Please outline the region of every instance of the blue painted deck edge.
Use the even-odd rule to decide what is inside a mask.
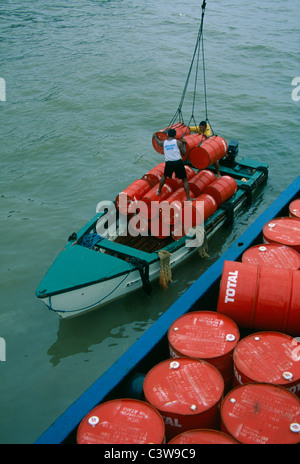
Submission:
[[[265,223],[277,216],[280,211],[300,192],[300,175],[290,185],[256,220],[208,270],[204,273],[199,278],[139,339],[62,414],[36,441],[35,444],[58,444],[63,442],[90,410],[97,406],[122,380],[139,362],[143,360],[162,339],[166,335],[167,329],[173,321],[188,311],[197,301],[221,276],[225,260],[237,260],[242,254],[260,234]]]

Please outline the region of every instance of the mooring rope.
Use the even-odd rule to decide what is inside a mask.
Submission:
[[[168,251],[164,250],[158,251],[158,255],[160,259],[160,269],[159,282],[160,286],[164,289],[168,289],[168,283],[172,282],[172,275],[170,263],[170,259],[171,255]]]
[[[188,233],[191,235],[195,235],[197,244],[199,245],[198,249],[198,253],[200,257],[205,258],[205,257],[209,257],[208,250],[208,246],[207,235],[203,226],[197,226],[190,229],[189,229]]]

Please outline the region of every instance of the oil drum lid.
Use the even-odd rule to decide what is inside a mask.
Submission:
[[[294,248],[298,251],[300,250],[300,219],[293,217],[280,217],[272,220],[265,224],[263,228],[263,237],[267,243],[278,243],[284,245],[290,246]]]
[[[300,198],[291,202],[289,206],[289,212],[290,216],[300,218]]]
[[[253,381],[270,383],[280,385],[287,387],[300,381],[300,360],[299,356],[300,342],[291,336],[282,333],[269,331],[271,332],[260,332],[249,335],[241,340],[234,349],[233,359],[236,369]]]
[[[161,415],[150,405],[143,401],[131,399],[119,399],[106,402],[93,409],[80,423],[77,433],[77,444],[148,444],[150,443],[163,444],[165,436],[165,426]]]
[[[196,415],[204,412],[215,406],[221,399],[224,389],[224,382],[222,376],[218,370],[206,361],[187,358],[176,358],[163,361],[152,368],[147,374],[144,381],[144,394],[147,401],[160,411],[185,415]]]
[[[195,429],[183,433],[178,435],[168,442],[168,444],[239,444],[239,442],[229,435],[219,431],[208,429]]]
[[[231,352],[234,348],[239,340],[240,335],[238,327],[234,321],[227,316],[213,311],[196,311],[184,315],[177,319],[170,327],[168,333],[168,338],[170,346],[182,355],[194,358],[200,358],[207,359],[219,357]]]
[[[272,385],[258,383],[254,383],[234,388],[229,392],[222,403],[221,408],[222,427],[225,427],[227,432],[243,444],[295,444],[300,442],[300,401],[295,395],[284,388]]]
[[[284,268],[288,269],[297,270],[300,268],[300,255],[297,251],[290,247],[283,245],[272,243],[267,243],[265,244],[257,245],[250,248],[243,253],[242,260],[243,263],[259,265],[268,265],[279,268]]]

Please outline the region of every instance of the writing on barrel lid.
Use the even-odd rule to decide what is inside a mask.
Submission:
[[[161,444],[165,441],[165,428],[163,420],[159,413],[149,404],[143,401],[125,398],[109,401],[98,406],[91,411],[80,423],[77,433],[77,443],[80,444]]]
[[[278,268],[282,268],[296,270],[300,269],[300,255],[297,251],[290,247],[285,245],[275,244],[271,244],[267,243],[265,244],[257,245],[250,248],[243,253],[242,260],[243,263],[258,265],[266,265],[273,266]]]
[[[300,250],[300,220],[295,217],[280,217],[272,220],[265,224],[263,228],[263,234],[264,240],[268,243],[278,243],[284,245],[290,246],[299,252]]]
[[[222,356],[232,351],[238,341],[240,336],[238,327],[234,321],[225,315],[211,311],[195,311],[184,315],[173,322],[168,331],[168,339],[172,348],[182,355],[197,358],[208,359]]]
[[[222,431],[231,435],[240,442],[244,444],[296,444],[300,442],[300,402],[298,397],[284,388],[272,385],[256,383],[240,386],[235,388],[228,393],[221,405],[221,411]]]
[[[294,393],[300,395],[300,341],[293,337],[282,333],[269,331],[267,332],[260,332],[249,335],[241,340],[234,349],[233,356],[233,360],[235,368],[235,376],[241,384],[253,382],[264,382],[284,386]]]

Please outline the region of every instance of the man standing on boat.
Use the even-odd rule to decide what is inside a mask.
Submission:
[[[164,148],[165,164],[165,168],[164,173],[159,182],[159,187],[157,191],[158,197],[165,182],[167,177],[172,177],[173,173],[175,173],[175,176],[183,181],[183,185],[188,201],[191,201],[190,195],[190,191],[186,172],[184,164],[181,155],[186,155],[186,148],[184,140],[182,141],[176,139],[176,129],[168,129],[168,139],[164,141],[159,140],[156,134],[153,135],[158,145]]]

